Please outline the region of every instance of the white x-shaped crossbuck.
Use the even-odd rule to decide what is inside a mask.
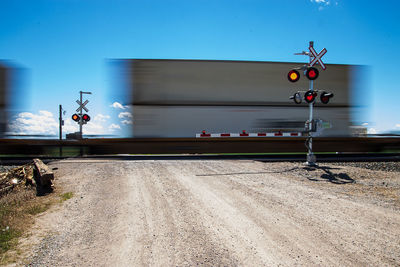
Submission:
[[[79,108],[75,111],[78,112],[82,112],[82,108],[83,109],[87,112],[90,111],[85,107],[86,103],[87,105],[89,101],[87,100],[83,102],[85,103],[81,103],[81,101],[77,100],[76,101],[79,106]]]
[[[327,52],[326,48],[322,49],[320,53],[317,54],[312,45],[311,47],[310,45],[309,50],[310,52],[314,58],[311,61],[309,65],[310,65],[310,67],[314,66],[317,63],[319,63],[323,70],[327,69],[323,62],[321,58]]]

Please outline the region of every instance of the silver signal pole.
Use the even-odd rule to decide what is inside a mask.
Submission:
[[[313,107],[315,100],[313,102],[309,103],[309,129],[308,147],[307,160],[306,164],[309,166],[316,166],[316,157],[313,152],[312,149],[312,141],[313,113]],[[314,91],[313,86],[313,80],[310,80],[309,83],[309,90],[313,92]],[[310,64],[312,61],[312,57],[313,57],[312,53],[308,53],[310,60]],[[309,43],[309,47],[313,47],[313,41],[310,41]]]

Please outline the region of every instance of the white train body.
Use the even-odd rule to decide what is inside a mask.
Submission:
[[[309,117],[309,108],[307,103],[296,104],[288,98],[298,91],[305,91],[309,89],[309,80],[304,76],[296,83],[289,82],[286,75],[292,68],[301,67],[303,63],[224,61],[179,60],[156,60],[134,59],[125,62],[129,72],[129,82],[132,93],[132,98],[130,102],[133,106],[133,137],[194,137],[203,130],[209,133],[238,133],[243,131],[255,133],[278,131],[304,131],[304,123]],[[314,117],[330,123],[332,127],[321,132],[323,136],[346,136],[350,134],[351,118],[351,107],[350,98],[352,85],[352,78],[358,66],[327,64],[327,71],[320,70],[319,78],[314,83],[314,89],[321,91],[333,92],[334,96],[328,104],[322,104],[318,97],[314,107]]]

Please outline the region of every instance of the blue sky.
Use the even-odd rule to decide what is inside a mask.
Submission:
[[[275,1],[259,0],[114,0],[0,0],[0,58],[24,69],[22,79],[29,97],[15,112],[11,121],[13,132],[58,134],[58,105],[62,104],[67,113],[65,132],[72,132],[78,129],[77,125],[69,119],[78,106],[75,102],[79,97],[80,90],[93,92],[87,98],[90,102],[87,106],[92,119],[84,128],[87,134],[126,134],[132,119],[129,112],[120,99],[111,99],[107,90],[112,90],[109,59],[122,58],[201,59],[273,61],[306,61],[305,57],[292,55],[307,48],[312,39],[318,52],[325,46],[329,52],[323,57],[325,63],[370,65],[368,83],[371,90],[370,107],[360,123],[367,123],[371,133],[400,129],[399,106],[400,92],[397,80],[397,70],[400,59],[400,26],[397,18],[400,1],[288,0]]]

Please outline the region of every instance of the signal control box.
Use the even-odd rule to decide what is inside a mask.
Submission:
[[[322,121],[324,120],[319,119],[315,119],[310,122],[309,120],[306,121],[305,126],[305,132],[309,133],[310,135],[314,137],[319,136],[321,135],[324,129],[332,128],[332,127],[331,123],[327,122]]]

